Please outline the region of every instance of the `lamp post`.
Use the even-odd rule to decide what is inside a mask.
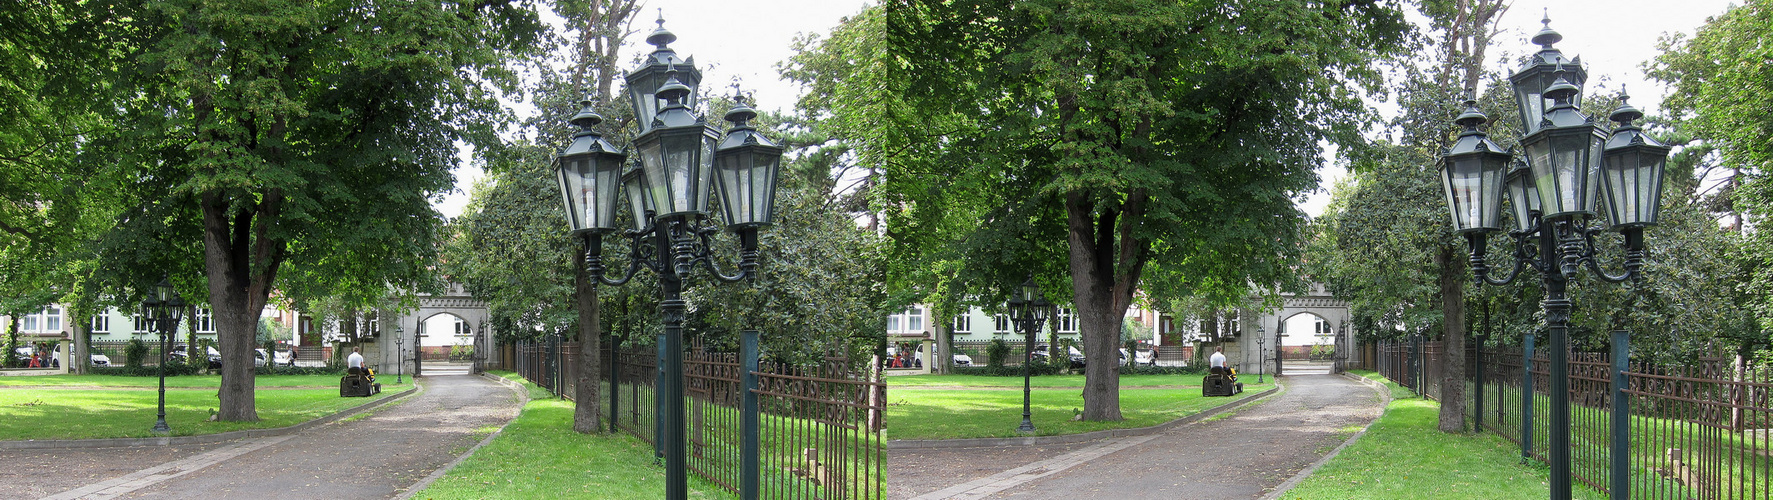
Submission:
[[[1030,366],[1032,359],[1032,351],[1038,331],[1043,325],[1047,318],[1053,316],[1055,305],[1045,299],[1043,294],[1030,276],[1008,302],[1008,306],[1012,320],[1025,334],[1025,359],[1022,364],[1024,380],[1024,408],[1022,421],[1017,431],[1024,433],[1034,433],[1036,429],[1031,422],[1030,383]],[[1049,352],[1049,360],[1053,356]]]
[[[1614,127],[1606,132],[1578,109],[1587,74],[1579,59],[1567,59],[1552,45],[1562,39],[1545,18],[1543,29],[1531,40],[1543,48],[1509,78],[1523,125],[1524,168],[1509,152],[1503,152],[1477,128],[1488,121],[1471,100],[1454,122],[1464,128],[1455,145],[1442,156],[1439,169],[1455,232],[1466,235],[1475,282],[1508,285],[1528,266],[1540,274],[1545,295],[1542,305],[1550,338],[1550,433],[1551,499],[1571,498],[1567,356],[1567,330],[1572,304],[1566,295],[1567,283],[1585,266],[1606,282],[1639,281],[1645,253],[1643,229],[1657,223],[1665,159],[1670,149],[1642,132],[1633,122],[1643,114],[1625,103],[1610,114]],[[1507,233],[1513,240],[1512,268],[1501,278],[1490,277],[1485,238],[1499,229],[1503,191],[1507,191],[1515,224]],[[1615,275],[1603,270],[1597,261],[1595,237],[1603,232],[1600,219],[1624,236],[1624,274]],[[1615,486],[1614,495],[1625,495],[1624,487]]]
[[[157,421],[152,431],[159,434],[168,434],[171,430],[165,420],[165,370],[167,345],[169,337],[179,324],[185,303],[173,288],[168,277],[164,276],[162,281],[154,287],[142,305],[142,309],[159,336],[161,345],[158,369],[158,406]]]
[[[1258,383],[1264,383],[1265,380],[1264,376],[1266,359],[1265,356],[1265,343],[1264,328],[1258,324],[1257,331],[1256,340],[1258,344],[1258,374],[1259,378]]]
[[[396,346],[396,354],[395,358],[397,367],[397,384],[403,383],[404,347],[404,343],[403,326],[396,324],[394,331],[394,335]]]
[[[682,334],[686,304],[682,297],[683,286],[698,266],[706,268],[718,282],[738,282],[756,275],[758,231],[773,223],[776,178],[783,150],[748,123],[757,113],[739,101],[724,117],[732,124],[724,135],[694,112],[701,75],[691,59],[681,59],[666,45],[677,38],[660,25],[646,40],[657,48],[625,79],[639,131],[632,145],[640,154],[640,168],[626,168],[628,157],[593,130],[602,120],[588,99],[570,122],[580,128],[554,162],[571,232],[584,241],[588,271],[597,284],[624,286],[643,268],[658,274],[661,297],[661,401],[665,401],[663,443],[667,469],[667,497],[673,500],[687,498],[684,432]],[[620,233],[629,240],[627,271],[615,277],[606,274],[602,256],[602,236],[616,231],[615,214],[624,196],[633,215],[633,227]],[[715,265],[712,236],[720,230],[712,221],[709,197],[719,197],[724,225],[739,238],[738,272],[729,276]]]

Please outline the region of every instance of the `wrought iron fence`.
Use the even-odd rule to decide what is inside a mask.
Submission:
[[[750,369],[741,353],[709,352],[696,345],[684,356],[686,468],[734,493],[746,489],[751,479],[761,498],[884,499],[885,465],[884,427],[885,387],[879,367],[851,363],[846,357],[833,355],[812,366],[764,362],[752,357]],[[658,456],[662,407],[656,392],[659,353],[655,347],[601,350],[606,369],[600,376],[610,400],[601,402],[613,426],[654,445]],[[550,340],[517,343],[517,371],[527,379],[570,400],[577,344]],[[755,441],[747,443],[747,418],[755,419]]]
[[[1622,483],[1633,497],[1706,500],[1773,499],[1773,373],[1748,366],[1738,357],[1706,357],[1684,366],[1656,366],[1643,363],[1617,363],[1609,353],[1576,352],[1568,357],[1571,478],[1604,493]],[[1494,432],[1521,446],[1524,456],[1545,462],[1549,454],[1549,353],[1542,347],[1523,357],[1523,346],[1467,349],[1467,412],[1476,427]],[[1381,374],[1428,397],[1438,398],[1439,343],[1433,342],[1381,342],[1375,360]],[[1629,409],[1623,419],[1614,413],[1616,388]],[[1625,439],[1627,453],[1616,458],[1612,451],[1615,439]],[[1616,426],[1625,428],[1623,435],[1615,435]],[[1619,470],[1624,479],[1612,477]]]

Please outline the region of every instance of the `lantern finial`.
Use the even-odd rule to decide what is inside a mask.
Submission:
[[[1551,49],[1553,44],[1559,42],[1562,38],[1561,34],[1549,27],[1549,13],[1547,8],[1542,19],[1542,29],[1530,41],[1535,44],[1541,45],[1543,49],[1547,50]]]
[[[605,120],[593,110],[593,101],[589,100],[580,100],[581,110],[568,121],[574,125],[580,127],[580,131],[574,136],[585,135],[598,135],[591,129]]]
[[[1464,102],[1465,108],[1464,112],[1455,119],[1454,123],[1465,128],[1465,130],[1461,135],[1470,135],[1480,133],[1477,128],[1488,121],[1487,116],[1478,109],[1475,97],[1475,89],[1467,88],[1467,97]]]
[[[674,42],[677,38],[673,33],[663,27],[664,20],[662,14],[662,9],[661,7],[656,21],[657,27],[654,32],[649,35],[646,42],[657,47],[657,50],[666,50],[669,43]]]
[[[1624,87],[1622,84],[1621,97],[1621,105],[1610,114],[1609,119],[1615,122],[1620,127],[1629,127],[1633,126],[1633,122],[1643,117],[1643,113],[1628,103],[1629,97],[1624,91]]]
[[[732,130],[749,130],[754,128],[748,122],[756,117],[757,113],[746,105],[744,101],[744,97],[737,84],[734,84],[735,96],[732,98],[735,104],[733,108],[727,112],[724,116],[726,120],[732,123]]]

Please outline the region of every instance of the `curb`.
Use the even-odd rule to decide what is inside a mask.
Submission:
[[[407,488],[395,499],[400,500],[409,499],[445,475],[463,462],[481,448],[489,443],[500,435],[506,426],[515,421],[515,416],[461,455]],[[483,372],[479,376],[496,382],[512,390],[519,397],[518,416],[520,417],[524,407],[530,400],[528,392],[520,383],[501,377],[488,374]]]
[[[281,436],[297,432],[352,416],[392,401],[415,393],[422,388],[415,382],[414,386],[402,392],[389,394],[377,399],[328,416],[281,428],[265,429],[252,429],[194,436],[169,436],[142,438],[113,438],[70,440],[46,440],[0,441],[0,450],[72,449],[109,448],[182,445],[215,443],[240,439]]]
[[[1142,428],[1114,429],[1067,435],[996,438],[978,438],[935,440],[892,440],[887,442],[887,450],[915,449],[990,447],[1049,445],[1083,442],[1115,437],[1143,436],[1156,433],[1214,416],[1276,393],[1285,388],[1278,380],[1275,387],[1200,412],[1163,423]]]
[[[1279,500],[1287,492],[1312,475],[1320,468],[1346,448],[1354,443],[1369,430],[1379,418],[1375,418],[1360,430],[1324,456],[1278,486],[1268,494],[1263,496],[1260,500]],[[1361,376],[1352,375],[1345,372],[1340,375],[1372,388],[1381,398],[1381,419],[1386,408],[1392,400],[1390,392],[1383,384]]]

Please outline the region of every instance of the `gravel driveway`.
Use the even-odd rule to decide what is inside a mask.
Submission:
[[[190,447],[16,451],[0,452],[0,463],[32,463],[25,481],[15,483],[12,471],[0,472],[0,494],[8,498],[35,498],[51,496],[94,483],[106,482],[113,487],[85,498],[245,498],[257,499],[391,498],[473,446],[492,430],[514,418],[519,409],[518,398],[509,388],[476,376],[454,375],[425,377],[423,393],[370,411],[366,416],[307,429],[296,434]]]
[[[1157,434],[1051,447],[1019,447],[899,450],[889,453],[888,498],[1013,498],[1074,500],[1080,498],[1134,499],[1190,499],[1257,498],[1311,464],[1352,435],[1344,430],[1357,429],[1377,418],[1383,410],[1379,396],[1372,389],[1341,377],[1325,375],[1296,375],[1283,378],[1287,391],[1262,403],[1236,411],[1229,417],[1186,425]]]

